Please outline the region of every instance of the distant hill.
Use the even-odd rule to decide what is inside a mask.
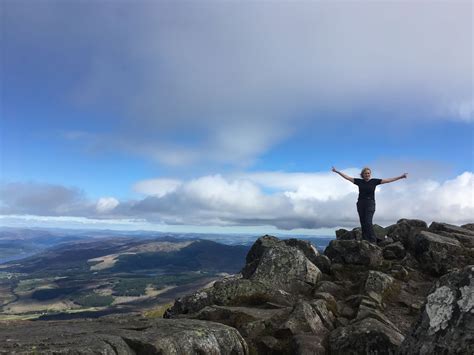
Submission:
[[[168,302],[180,295],[198,289],[228,273],[238,273],[243,266],[250,245],[227,245],[207,240],[191,239],[186,240],[167,237],[151,238],[118,237],[110,238],[88,239],[60,244],[23,259],[0,264],[0,319],[16,319],[54,317],[64,318],[79,317],[82,312],[87,316],[134,311]]]
[[[38,275],[59,276],[67,272],[86,272],[90,271],[113,272],[133,272],[141,270],[160,269],[165,272],[188,271],[197,271],[238,272],[245,262],[245,256],[250,246],[232,246],[204,240],[191,240],[184,244],[182,240],[167,237],[151,239],[113,238],[66,243],[53,247],[19,261],[13,261],[2,265],[3,271],[34,274]],[[180,248],[165,250],[155,249],[160,245],[179,244]],[[113,259],[113,263],[108,267],[96,268],[94,265]]]
[[[169,240],[174,241],[196,240],[198,239],[212,241],[227,245],[251,245],[259,236],[248,234],[219,234],[187,233],[166,233],[155,231],[131,231],[97,230],[64,229],[54,228],[43,229],[39,228],[20,228],[0,227],[0,264],[29,257],[44,251],[49,248],[63,244],[74,242],[91,242],[101,240],[158,240],[165,241]],[[320,237],[297,235],[299,236],[291,236],[311,241],[321,252],[328,245],[330,240],[334,239],[334,236]],[[99,249],[107,248],[103,244]],[[286,236],[278,236],[282,239]]]

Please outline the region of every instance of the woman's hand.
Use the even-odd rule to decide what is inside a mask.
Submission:
[[[405,174],[401,175],[401,178],[407,178],[407,173],[403,173]]]
[[[337,173],[338,172],[334,166],[332,167],[332,171]]]

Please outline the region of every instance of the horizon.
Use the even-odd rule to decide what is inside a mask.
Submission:
[[[0,114],[0,227],[95,228],[123,231],[145,230],[174,233],[332,235],[340,228],[350,229],[360,226],[356,208],[357,187],[330,171],[332,166],[356,178],[364,166],[371,166],[373,178],[392,178],[408,172],[408,178],[377,187],[374,224],[388,226],[403,218],[460,225],[474,221],[474,109],[472,40],[473,6],[471,1],[439,2],[327,2],[214,2],[125,1],[121,3],[47,0],[39,2],[4,0],[1,13]]]

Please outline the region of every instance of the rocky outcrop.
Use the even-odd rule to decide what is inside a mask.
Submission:
[[[345,327],[340,327],[331,333],[329,339],[329,353],[337,355],[370,354],[397,354],[398,349],[404,338],[402,334],[374,318],[366,318],[360,321]]]
[[[414,256],[419,262],[422,269],[435,275],[442,275],[451,269],[459,265],[459,258],[462,257],[463,251],[462,245],[457,239],[436,234],[426,231],[422,231],[417,234],[414,241],[415,245]]]
[[[474,232],[473,228],[474,224],[468,224],[464,226],[460,227],[454,225],[443,223],[434,222],[430,225],[429,230],[433,232],[450,238],[454,238],[458,240],[464,247],[469,248],[474,248]]]
[[[469,229],[441,224],[428,227],[424,221],[402,219],[392,226],[379,230],[378,246],[360,239],[357,228],[351,231],[337,230],[337,240],[332,240],[322,256],[304,241],[293,240],[283,241],[271,236],[265,236],[258,239],[249,252],[246,265],[239,276],[233,280],[216,283],[213,287],[182,299],[178,299],[168,313],[169,317],[185,317],[218,322],[235,327],[245,339],[251,352],[266,354],[398,354],[410,329],[417,318],[436,278],[460,266],[474,264],[466,240],[472,235]],[[203,291],[211,301],[203,309]],[[472,329],[470,322],[463,322],[464,332]],[[463,305],[471,303],[461,296]],[[230,291],[223,294],[221,287]],[[465,289],[457,293],[473,291]],[[245,287],[245,292],[236,291]],[[259,302],[248,302],[253,298]]]
[[[166,317],[171,317],[196,312],[209,305],[232,306],[261,305],[271,303],[288,306],[293,304],[300,294],[310,294],[315,284],[321,279],[322,273],[311,260],[316,261],[320,256],[318,252],[309,242],[293,239],[282,241],[275,237],[266,235],[258,239],[251,248],[246,259],[246,264],[241,274],[215,283],[212,287],[176,300],[175,305],[166,312]]]
[[[321,272],[313,262],[319,254],[315,248],[308,242],[293,239],[281,241],[274,237],[269,236],[265,236],[258,239],[248,253],[246,266],[243,268],[242,273],[243,278],[263,283],[271,288],[278,288],[284,291],[296,293],[310,291],[310,287],[318,282],[321,277]]]
[[[391,243],[387,245],[383,248],[383,257],[388,260],[393,259],[401,259],[405,257],[406,253],[406,251],[403,245],[400,241],[396,241],[398,242]]]
[[[383,258],[380,248],[366,241],[346,240],[333,240],[325,250],[325,254],[333,263],[350,264],[362,265],[366,266],[375,267],[381,264]]]
[[[400,350],[400,354],[474,354],[474,266],[466,266],[463,270],[453,272],[444,276],[436,282],[427,297],[418,321],[412,327]]]
[[[344,229],[340,229],[335,232],[336,234],[336,239],[339,240],[362,240],[362,232],[360,227],[356,227],[358,228],[355,228],[350,231]],[[387,239],[387,233],[386,229],[379,225],[375,224],[373,226],[375,236],[378,242],[381,242]]]
[[[387,233],[387,237],[395,242],[400,241],[406,249],[410,250],[414,250],[414,239],[417,234],[421,231],[429,229],[426,222],[420,220],[414,219],[400,219],[397,223],[386,228]]]
[[[195,320],[183,320],[149,319],[138,315],[134,316],[109,316],[94,320],[54,321],[45,322],[9,322],[2,324],[2,330],[0,334],[0,354],[121,354],[125,355],[146,354],[248,354],[248,348],[245,341],[236,329],[222,324]]]

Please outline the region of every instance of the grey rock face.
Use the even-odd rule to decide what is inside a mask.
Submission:
[[[293,241],[281,241],[274,237],[268,236],[264,236],[257,240],[247,256],[247,263],[242,272],[243,277],[250,280],[260,282],[266,285],[270,288],[278,288],[288,292],[296,293],[309,291],[308,286],[312,284],[316,284],[321,278],[321,272],[310,260],[307,255],[314,260],[318,255],[317,251],[311,246],[302,241],[297,242]]]
[[[118,354],[122,355],[147,354],[248,354],[247,344],[240,334],[233,328],[217,323],[194,320],[179,320],[149,319],[138,316],[109,316],[94,320],[54,321],[42,322],[11,322],[0,331],[0,354]]]
[[[323,355],[327,354],[326,350],[321,344],[321,337],[309,334],[300,334],[293,337],[291,342],[290,347],[291,354],[306,355]]]
[[[315,294],[316,292],[321,293],[328,293],[338,298],[343,298],[345,297],[348,290],[344,287],[334,282],[330,281],[322,281],[317,284],[317,285],[315,289]]]
[[[316,284],[321,277],[321,273],[319,269],[305,257],[303,253],[296,249],[272,248],[265,253],[260,260],[259,264],[253,273],[246,276],[251,280],[260,282],[278,287],[286,291],[294,291],[299,289],[307,284]]]
[[[467,224],[468,228],[459,227],[454,225],[448,224],[446,223],[432,222],[430,226],[429,225],[429,230],[435,233],[440,232],[456,233],[470,236],[474,236],[474,231],[470,230],[468,225]]]
[[[329,310],[328,306],[326,301],[322,299],[318,299],[311,301],[311,305],[318,315],[326,328],[329,330],[333,330],[334,328],[335,317],[332,311]]]
[[[419,262],[422,269],[435,275],[441,275],[458,265],[458,257],[463,254],[462,244],[459,241],[453,238],[446,237],[426,231],[421,231],[415,238],[415,257]]]
[[[337,355],[382,354],[396,354],[400,345],[404,339],[403,335],[378,320],[371,318],[366,318],[361,321],[348,326],[338,328],[332,331],[329,337],[329,353]]]
[[[388,245],[383,248],[383,254],[384,258],[390,260],[397,259],[401,259],[406,256],[406,251],[402,243],[398,241],[398,242],[393,243]]]
[[[369,271],[367,279],[365,283],[364,290],[367,295],[381,304],[385,295],[392,286],[395,280],[390,276],[378,271]]]
[[[380,265],[383,259],[381,249],[374,245],[366,241],[344,240],[332,240],[325,251],[325,255],[331,259],[332,263],[351,264],[363,265],[372,267]]]
[[[470,224],[464,225],[468,227],[466,228],[463,226],[459,227],[454,225],[443,223],[434,222],[429,226],[429,231],[443,236],[457,239],[461,244],[467,248],[474,248],[474,230],[469,229]]]
[[[345,229],[340,229],[335,232],[336,234],[336,239],[339,240],[362,240],[362,233],[360,228],[354,228],[353,230],[349,231]]]
[[[474,223],[470,223],[462,225],[461,224],[461,228],[467,229],[474,232]]]
[[[294,307],[288,318],[280,327],[278,333],[280,336],[301,334],[304,333],[312,333],[318,335],[324,335],[327,331],[320,317],[310,304],[304,301],[299,301]]]
[[[432,289],[427,298],[421,314],[400,349],[400,354],[419,354],[423,355],[434,354],[474,354],[474,264],[459,271],[455,271],[442,277]]]
[[[320,255],[317,249],[308,241],[292,238],[290,239],[283,240],[284,243],[289,246],[294,247],[302,251],[307,258],[312,262],[315,263],[316,257]]]
[[[210,305],[232,305],[236,306],[241,305],[250,305],[262,304],[271,301],[282,302],[284,295],[279,295],[276,290],[272,290],[262,283],[236,277],[233,277],[216,282],[212,287],[198,291],[192,294],[176,299],[174,305],[165,313],[165,317],[170,318],[176,315],[183,314],[189,314],[197,312],[203,308]]]
[[[326,274],[329,274],[331,269],[331,261],[327,256],[323,255],[318,255],[313,262],[318,268],[320,271]]]
[[[415,219],[400,219],[397,223],[386,228],[387,236],[396,242],[396,241],[400,241],[407,250],[414,250],[414,238],[416,234],[423,230],[427,230],[428,228],[427,224],[424,221]]]

